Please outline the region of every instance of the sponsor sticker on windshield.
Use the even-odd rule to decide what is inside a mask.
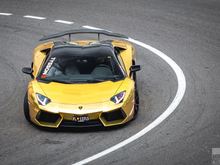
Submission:
[[[41,76],[41,78],[46,78],[47,76],[47,74],[49,71],[56,58],[57,57],[52,57],[47,64]]]

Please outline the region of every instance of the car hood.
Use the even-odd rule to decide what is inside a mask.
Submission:
[[[99,103],[109,101],[112,96],[115,95],[118,89],[121,85],[123,83],[123,79],[122,81],[115,82],[109,81],[97,83],[83,84],[63,84],[54,82],[48,83],[50,84],[43,83],[39,83],[40,88],[41,88],[44,93],[44,95],[51,99],[52,102],[60,103],[65,104],[84,104]]]

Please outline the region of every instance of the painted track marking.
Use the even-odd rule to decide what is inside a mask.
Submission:
[[[53,21],[57,23],[68,24],[69,25],[74,24],[74,22],[62,20],[55,20]]]
[[[26,15],[22,17],[27,18],[29,18],[38,20],[42,20],[46,19],[46,17],[42,17],[30,15]]]
[[[148,125],[143,129],[142,130],[121,142],[113,146],[94,155],[80,161],[73,164],[71,165],[82,165],[88,163],[104,156],[123,147],[132,142],[138,139],[150,131],[164,121],[167,117],[173,113],[181,101],[185,93],[186,87],[186,80],[183,72],[181,68],[169,57],[165,54],[159,50],[151,46],[144,43],[131,38],[127,39],[127,40],[144,48],[152,52],[161,58],[172,68],[176,75],[178,84],[178,88],[175,96],[173,100],[166,110],[158,117],[151,123]],[[90,28],[94,28],[96,27],[92,27]]]
[[[102,29],[91,26],[87,25],[83,25],[85,26],[81,26],[84,28],[96,30],[104,30]]]
[[[6,16],[10,16],[14,14],[10,13],[0,13],[0,15]]]

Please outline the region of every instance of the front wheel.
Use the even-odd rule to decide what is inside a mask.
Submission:
[[[31,122],[30,119],[29,109],[28,100],[28,93],[26,92],[24,99],[24,101],[23,106],[25,119],[29,122]]]
[[[134,120],[136,118],[139,108],[139,95],[136,87],[135,90],[135,98],[134,111]]]

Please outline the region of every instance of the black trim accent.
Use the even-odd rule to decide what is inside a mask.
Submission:
[[[83,122],[79,122],[68,120],[63,120],[60,125],[60,127],[76,128],[78,127],[82,128],[80,127],[99,127],[103,126],[101,122],[98,120],[91,120]]]
[[[43,122],[54,123],[58,121],[56,120],[59,120],[61,118],[59,114],[50,113],[42,110],[38,112],[37,117],[36,117],[39,122]]]
[[[47,48],[40,51],[43,53],[45,53],[45,55],[49,55],[48,54],[51,50],[51,48]]]
[[[30,75],[32,75],[33,71],[32,68],[28,67],[23,67],[22,70],[23,73]]]
[[[111,122],[117,120],[122,120],[126,118],[126,115],[124,111],[120,108],[109,112],[106,112],[102,113],[101,117],[103,117],[107,122]]]

